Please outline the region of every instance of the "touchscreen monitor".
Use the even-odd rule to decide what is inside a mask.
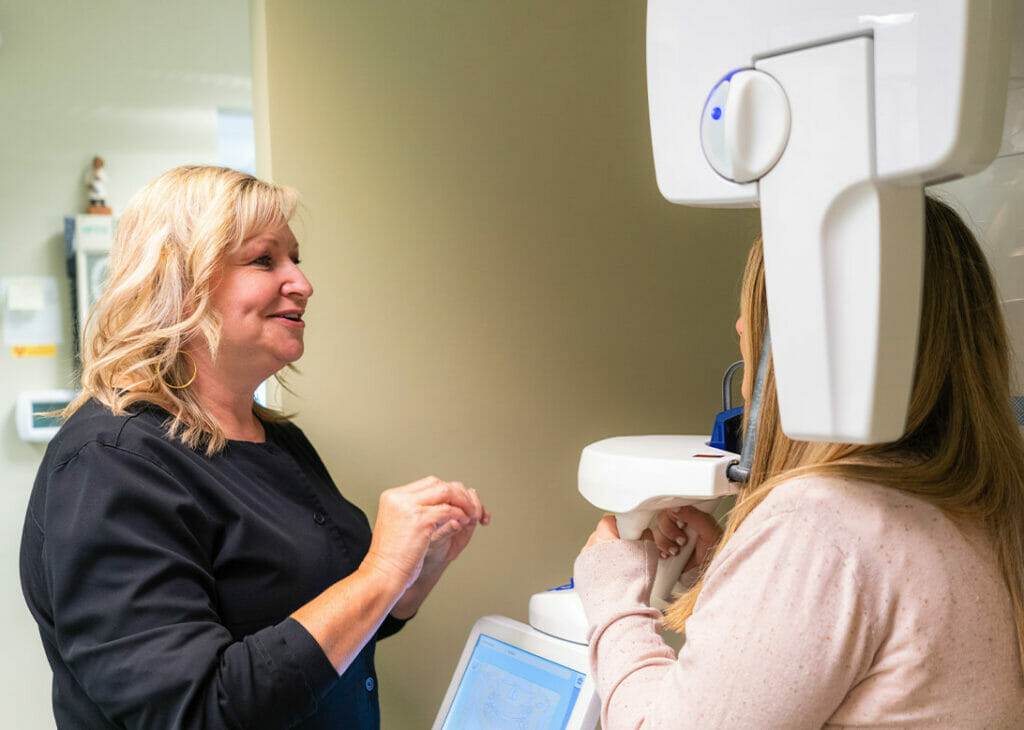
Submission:
[[[437,730],[587,730],[597,726],[598,704],[587,669],[587,647],[543,634],[524,624],[502,617],[484,617],[474,626],[434,726]]]

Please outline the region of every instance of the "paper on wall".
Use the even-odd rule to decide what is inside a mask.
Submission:
[[[2,324],[4,344],[12,348],[14,356],[40,355],[54,355],[57,345],[63,342],[62,322],[56,278],[51,276],[0,277],[0,299],[3,303]]]
[[[6,297],[6,305],[8,309],[16,311],[38,311],[44,308],[45,294],[45,285],[42,277],[12,277],[7,280]]]

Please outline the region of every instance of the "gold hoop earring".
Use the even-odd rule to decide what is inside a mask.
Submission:
[[[197,364],[193,357],[186,351],[181,351],[178,353],[188,358],[193,363],[193,373],[190,379],[182,385],[174,385],[169,383],[161,377],[162,382],[170,389],[184,389],[191,385],[195,380],[197,376],[198,370]]]

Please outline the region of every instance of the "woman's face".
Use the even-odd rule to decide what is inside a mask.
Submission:
[[[751,368],[749,366],[751,362],[748,337],[746,336],[743,318],[739,317],[736,322],[735,327],[740,339],[740,346],[742,358],[744,363],[741,390],[742,395],[745,401],[749,401],[751,392],[752,376]]]
[[[221,315],[222,327],[217,362],[229,371],[251,372],[255,380],[262,380],[301,357],[304,347],[303,336],[305,325],[302,318],[308,301],[313,292],[312,287],[299,268],[298,244],[289,226],[284,226],[279,229],[262,233],[245,241],[239,249],[228,255],[211,292],[211,305]]]

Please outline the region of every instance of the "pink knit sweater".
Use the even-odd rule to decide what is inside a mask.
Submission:
[[[626,541],[603,542],[584,551],[576,561],[575,578],[591,627],[591,663],[601,698],[604,730],[691,728],[1024,728],[1024,686],[1009,595],[987,541],[979,530],[959,526],[930,504],[886,487],[834,479],[806,478],[781,484],[752,512],[708,570],[704,588],[687,626],[687,641],[677,656],[659,637],[660,614],[645,606],[658,554],[652,544]]]

